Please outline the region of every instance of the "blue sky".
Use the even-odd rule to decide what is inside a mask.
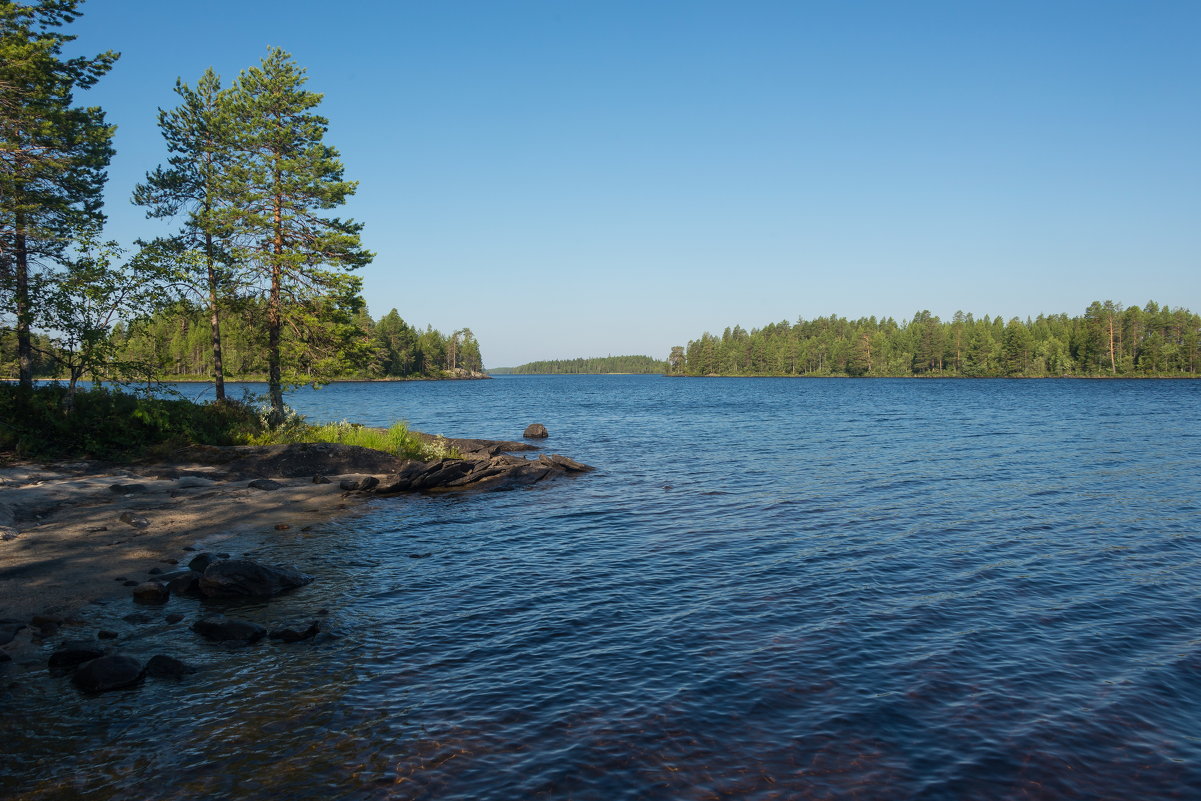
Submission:
[[[634,2],[594,0],[368,2],[89,0],[73,29],[79,53],[114,48],[123,54],[112,73],[79,100],[102,105],[119,128],[109,187],[110,234],[124,242],[162,231],[127,202],[133,185],[166,157],[154,110],[175,105],[174,80],[194,82],[209,65],[229,79],[279,45],[308,70],[348,176],[361,184],[345,214],[365,223],[364,242],[378,257],[363,273],[368,306],[376,317],[394,307],[411,323],[451,330],[469,325],[481,340],[486,365],[507,366],[535,359],[631,353],[659,356],[705,331],[822,315],[911,317],[916,310],[1018,316],[1081,311],[1093,299],[1201,306],[1201,2],[1083,0]]]

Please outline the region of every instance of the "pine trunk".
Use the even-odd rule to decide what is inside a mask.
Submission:
[[[281,201],[277,196],[274,211],[273,257],[271,267],[271,285],[267,311],[268,333],[268,373],[269,393],[273,422],[277,424],[284,420],[284,407],[282,393],[282,381],[281,358],[282,298],[281,294],[283,242]],[[279,176],[275,178],[278,184]]]
[[[216,401],[220,402],[225,400],[225,394],[221,335],[217,294],[217,278],[216,271],[213,265],[213,244],[211,234],[206,233],[207,276],[209,293],[209,304],[211,331],[211,344],[213,356],[213,375]]]
[[[33,389],[33,364],[31,331],[32,325],[32,308],[29,290],[29,276],[27,242],[24,230],[24,216],[18,213],[16,221],[16,232],[14,238],[15,291],[17,350],[20,388],[29,391]]]

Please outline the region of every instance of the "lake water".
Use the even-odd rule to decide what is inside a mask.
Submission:
[[[327,609],[334,639],[229,651],[203,643],[179,626],[128,627],[126,651],[143,657],[165,650],[205,669],[179,685],[161,681],[98,697],[79,696],[65,681],[9,665],[0,697],[0,795],[21,799],[597,799],[1197,799],[1201,783],[1201,381],[1116,381],[681,379],[637,376],[511,376],[491,381],[345,384],[294,393],[289,402],[313,419],[349,419],[382,426],[400,418],[431,434],[516,439],[530,421],[548,425],[547,448],[600,468],[584,477],[489,494],[381,499],[365,514],[306,534],[286,532],[228,545],[314,573],[318,582],[270,603],[245,605],[236,612],[265,623]],[[197,615],[197,601],[173,600],[166,610]]]

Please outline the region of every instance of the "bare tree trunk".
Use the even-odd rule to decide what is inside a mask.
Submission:
[[[1108,315],[1109,348],[1109,352],[1111,363],[1111,373],[1116,374],[1116,364],[1114,348],[1114,318],[1112,312]]]
[[[213,264],[213,244],[211,234],[205,233],[206,245],[207,271],[211,333],[211,342],[213,357],[213,371],[215,394],[218,403],[226,399],[224,382],[221,334],[217,300],[217,280],[216,271]]]
[[[271,266],[271,285],[267,311],[268,333],[268,372],[269,396],[272,409],[271,415],[273,423],[278,424],[282,422],[284,417],[284,407],[282,393],[282,378],[280,346],[282,322],[282,298],[281,294],[282,272],[281,262],[283,251],[282,212],[282,200],[277,196],[274,211],[274,233],[273,250],[274,256]]]
[[[24,215],[19,213],[16,216],[16,232],[14,238],[15,293],[17,349],[20,388],[27,391],[32,391],[33,385],[32,375],[33,367],[31,329],[33,316],[29,288],[29,267]]]

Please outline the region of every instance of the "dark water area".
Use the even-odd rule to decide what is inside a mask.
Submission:
[[[42,667],[0,666],[0,796],[23,799],[598,799],[1197,799],[1201,787],[1201,381],[1123,381],[672,379],[642,376],[511,376],[491,381],[337,385],[293,394],[289,402],[313,419],[349,419],[382,426],[400,418],[431,434],[514,439],[530,421],[547,424],[547,448],[601,468],[584,477],[493,494],[373,500],[369,513],[308,532],[275,532],[227,546],[312,572],[317,582],[271,602],[230,610],[265,623],[328,609],[332,639],[224,651],[181,628],[155,624],[124,629],[130,654],[172,653],[204,669],[178,685],[160,681],[98,697],[82,696]],[[197,615],[197,601],[172,600],[166,610]]]

